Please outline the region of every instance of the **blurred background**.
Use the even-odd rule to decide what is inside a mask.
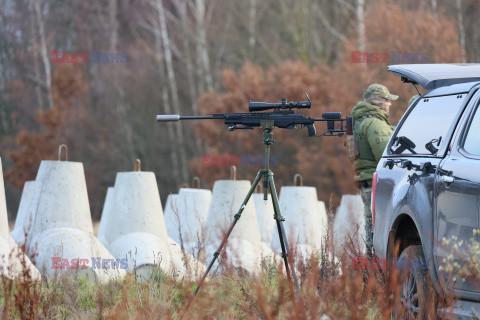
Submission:
[[[229,132],[222,121],[203,121],[160,124],[155,122],[155,114],[197,115],[218,112],[248,112],[248,101],[278,102],[284,97],[291,101],[304,100],[307,91],[312,100],[312,109],[302,113],[318,117],[325,111],[339,111],[348,115],[369,84],[376,82],[384,84],[401,98],[392,104],[392,122],[397,123],[416,89],[386,71],[388,64],[480,62],[480,0],[474,0],[185,0],[0,0],[0,155],[2,159],[10,221],[14,221],[24,181],[34,180],[41,160],[57,160],[57,147],[64,142],[69,146],[69,160],[84,163],[93,219],[100,218],[107,187],[112,186],[117,171],[132,171],[135,158],[142,159],[142,170],[155,172],[163,201],[168,193],[177,193],[179,185],[199,175],[203,187],[211,188],[215,180],[229,178],[229,166],[206,166],[201,157],[263,155],[260,130]],[[352,166],[346,156],[343,137],[308,138],[306,130],[277,130],[271,154],[277,155],[278,165],[273,168],[278,187],[292,184],[293,175],[298,172],[304,176],[304,185],[316,186],[320,200],[338,203],[341,194],[355,193]],[[252,179],[260,166],[241,161],[236,179]],[[72,59],[75,53],[89,55],[84,64]],[[317,132],[322,132],[323,126],[317,123]]]

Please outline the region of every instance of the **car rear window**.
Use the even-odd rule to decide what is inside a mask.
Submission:
[[[420,99],[416,106],[407,116],[397,133],[389,150],[388,154],[404,154],[435,155],[441,149],[444,143],[448,143],[447,135],[453,123],[458,117],[463,102],[467,95],[463,94],[457,95],[426,98]]]
[[[478,106],[471,123],[463,146],[464,150],[471,154],[476,156],[480,156],[480,109]]]

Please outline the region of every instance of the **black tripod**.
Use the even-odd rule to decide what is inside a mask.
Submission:
[[[180,318],[181,320],[188,310],[195,296],[198,292],[200,288],[227,241],[236,224],[241,217],[242,213],[255,189],[263,176],[264,198],[267,201],[268,193],[268,189],[270,189],[274,211],[274,218],[276,221],[282,252],[282,257],[284,261],[287,276],[290,281],[293,279],[297,291],[299,291],[298,281],[296,276],[294,266],[290,267],[288,262],[289,250],[284,228],[283,223],[285,219],[281,214],[276,190],[274,182],[273,173],[269,168],[270,152],[270,145],[274,142],[273,138],[274,120],[263,120],[260,125],[263,130],[263,144],[265,144],[265,167],[258,172],[256,177],[239,210],[234,216],[234,219],[213,257],[200,281],[198,283],[193,295],[187,304]]]

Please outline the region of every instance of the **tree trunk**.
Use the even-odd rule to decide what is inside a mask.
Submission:
[[[196,45],[197,53],[198,64],[199,68],[197,68],[198,72],[198,79],[202,79],[203,85],[199,91],[200,92],[205,90],[210,91],[214,90],[212,77],[210,73],[210,64],[207,46],[206,36],[205,17],[205,0],[195,0],[195,13],[197,33]]]
[[[119,68],[116,62],[112,64],[113,73],[112,78],[114,95],[113,100],[116,110],[121,122],[121,126],[124,135],[129,159],[132,161],[139,156],[135,153],[135,140],[134,136],[135,132],[131,123],[127,121],[128,117],[129,106],[125,102],[125,92],[119,81],[120,79]],[[109,27],[109,52],[117,54],[118,40],[117,1],[119,0],[109,0],[108,7],[108,23],[106,23]]]
[[[256,11],[257,9],[256,0],[250,0],[249,5],[250,3],[249,10],[249,19],[248,23],[249,37],[249,52],[250,58],[253,62],[256,40],[256,31],[255,33],[256,25]]]
[[[196,107],[196,101],[198,97],[198,94],[196,90],[194,70],[193,59],[193,55],[187,35],[191,35],[191,31],[188,24],[189,18],[187,11],[187,4],[186,0],[185,0],[175,2],[176,8],[179,14],[180,20],[180,25],[182,29],[182,33],[181,40],[183,51],[183,59],[185,64],[187,81],[190,103],[190,111],[192,115],[199,115]],[[193,134],[192,140],[196,141],[195,142],[195,151],[196,155],[204,153],[204,147],[201,140]]]
[[[109,7],[108,5],[109,13],[109,21],[111,34],[110,37],[110,52],[114,53],[117,48],[118,36],[118,25],[116,17],[117,13],[117,0],[109,0]]]
[[[173,67],[170,39],[169,39],[163,3],[163,0],[156,0],[156,4],[159,22],[159,28],[161,41],[163,49],[165,66],[166,65],[169,89],[172,101],[172,108],[175,114],[181,114],[176,79]],[[178,139],[180,162],[180,170],[183,181],[188,181],[188,174],[186,148],[183,130],[182,129],[182,125],[179,123],[175,126]]]
[[[192,115],[197,115],[197,110],[195,106],[196,105],[197,93],[195,83],[194,69],[193,62],[193,55],[190,46],[189,40],[187,35],[191,34],[191,30],[189,29],[188,24],[187,5],[186,0],[176,1],[174,3],[179,14],[180,19],[180,23],[182,30],[182,34],[181,38],[183,51],[183,57],[185,64],[188,87],[189,97],[191,102],[190,107]]]
[[[345,40],[345,36],[334,28],[330,23],[328,18],[327,17],[324,13],[321,5],[319,5],[315,4],[313,7],[318,15],[324,27],[336,38],[341,41]]]
[[[154,26],[155,44],[154,58],[159,69],[159,73],[164,76],[165,70],[163,62],[163,53],[162,47],[161,40],[158,35],[160,34],[160,29],[158,23],[154,22],[153,25]],[[182,180],[179,167],[181,164],[179,161],[178,148],[172,148],[169,153],[170,153],[171,164],[172,172],[173,177],[177,186],[181,184]],[[168,89],[164,80],[160,85],[162,97],[163,111],[166,114],[172,114],[172,110],[169,99],[168,94]],[[175,136],[175,130],[174,126],[178,125],[171,122],[166,122],[167,131],[167,135],[168,141],[173,143],[176,141]]]
[[[465,38],[464,21],[463,19],[462,4],[461,0],[457,0],[456,2],[458,19],[459,29],[460,44],[461,54],[461,61],[462,63],[466,63],[466,57]]]
[[[50,61],[48,55],[46,40],[44,23],[43,22],[43,18],[40,7],[40,1],[32,0],[31,3],[33,7],[35,14],[39,35],[40,45],[40,52],[44,66],[45,77],[45,81],[47,92],[48,104],[49,102],[49,108],[53,108],[53,100],[51,92],[51,72]]]
[[[39,82],[42,77],[40,74],[40,68],[38,58],[38,47],[36,38],[37,36],[34,25],[33,21],[32,23],[30,23],[31,30],[31,34],[30,38],[33,49],[32,52],[34,71],[34,78]],[[40,113],[44,111],[43,99],[41,90],[41,86],[37,83],[36,85],[35,83],[35,92],[37,99],[37,109]]]
[[[358,41],[359,49],[361,52],[365,52],[366,46],[365,24],[364,17],[364,11],[365,5],[364,0],[357,0],[356,13],[358,28]]]
[[[431,0],[432,6],[432,12],[435,19],[437,19],[438,8],[437,4],[437,0]]]

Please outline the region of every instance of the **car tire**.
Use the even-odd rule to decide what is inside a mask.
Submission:
[[[402,319],[436,319],[436,306],[438,299],[437,294],[430,280],[428,273],[428,268],[424,257],[422,245],[412,245],[403,250],[398,260],[398,280],[399,290],[393,290],[400,295],[395,301],[399,302],[394,308],[391,318],[397,320]]]

